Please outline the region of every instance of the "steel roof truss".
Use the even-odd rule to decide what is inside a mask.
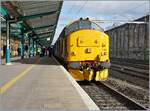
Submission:
[[[33,15],[26,16],[22,16],[17,19],[20,21],[24,20],[33,19],[39,17],[45,16],[57,13],[60,11],[50,11],[52,12],[47,12]]]
[[[50,25],[43,26],[32,28],[33,30],[37,30],[45,28],[52,27],[56,25],[54,24]]]

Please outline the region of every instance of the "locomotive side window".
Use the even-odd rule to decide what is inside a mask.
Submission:
[[[65,35],[69,35],[68,34],[75,31],[79,29],[78,26],[78,22],[76,22],[72,23],[67,29],[66,27],[65,34]]]

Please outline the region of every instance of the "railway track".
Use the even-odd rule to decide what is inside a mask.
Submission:
[[[122,65],[118,64],[114,64],[112,63],[110,70],[110,72],[109,70],[111,76],[117,78],[121,79],[122,80],[128,81],[130,83],[141,86],[142,87],[148,89],[149,85],[149,71],[147,70],[142,69],[129,66]]]
[[[79,83],[81,86],[89,95],[93,100],[99,107],[102,110],[147,110],[147,108],[146,108],[132,99],[126,96],[120,92],[119,92],[113,88],[102,82],[96,82],[92,83],[86,82],[79,82]]]
[[[140,69],[149,70],[149,65],[147,64],[142,64],[134,63],[124,62],[120,61],[122,62],[118,61],[111,61],[111,63],[121,65],[123,65],[136,68]]]
[[[111,77],[109,77],[106,81],[102,81],[109,86],[113,87],[113,88],[122,93],[130,98],[132,98],[134,100],[147,108],[148,108],[149,104],[149,99],[148,101],[149,95],[148,97],[149,93],[148,89],[145,89],[139,86],[134,85],[122,80]]]
[[[149,80],[149,71],[147,70],[140,69],[132,67],[129,67],[124,65],[112,64],[111,67],[111,69],[124,73],[129,74],[132,76],[134,76],[142,79]]]

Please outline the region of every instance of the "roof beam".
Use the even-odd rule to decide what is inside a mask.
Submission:
[[[50,37],[50,39],[52,35],[49,35],[45,34],[41,36],[37,36],[39,35],[33,37],[33,39],[35,39],[39,40],[41,38]]]
[[[49,25],[38,27],[32,28],[33,30],[37,30],[50,27],[55,26],[55,24],[51,24],[53,25]]]
[[[15,19],[14,20],[18,20],[16,18],[22,15],[20,14],[19,14],[15,6],[12,5],[11,1],[9,1],[7,2],[8,6],[6,4],[6,7],[11,14],[14,15]],[[24,21],[23,20],[24,25],[27,29],[31,29],[30,25],[26,23],[28,22]],[[15,21],[17,22],[19,21]],[[4,1],[4,3],[5,3],[5,2]]]
[[[45,34],[49,33],[53,33],[53,30],[49,30],[51,31],[46,31],[39,33],[35,33],[38,35],[44,34],[47,33]]]
[[[52,12],[48,12],[36,14],[25,16],[18,17],[19,22],[20,21],[24,20],[33,19],[39,17],[41,17],[53,14],[60,12],[58,11],[50,11]]]
[[[44,33],[36,34],[39,36],[49,34],[54,33],[52,32],[48,32]]]
[[[29,10],[37,8],[39,8],[39,6],[41,6],[48,7],[46,6],[50,7],[55,6],[59,3],[56,2],[56,3],[51,2],[53,3],[48,3],[50,2],[49,1],[43,2],[43,1],[39,4],[38,2],[38,5],[34,3],[29,5],[28,3],[27,6],[23,5],[22,8],[25,10]],[[47,3],[45,2],[49,2]],[[46,4],[46,5],[45,6],[45,4]]]
[[[42,36],[38,36],[38,38],[41,38],[47,36],[51,36],[49,37],[53,36],[51,35],[46,34]]]
[[[40,40],[43,39],[50,38],[50,36],[44,36],[46,37],[42,37],[36,38]]]

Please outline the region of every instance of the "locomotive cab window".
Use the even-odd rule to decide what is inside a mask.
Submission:
[[[65,35],[67,35],[75,31],[83,29],[90,29],[99,31],[104,32],[104,30],[99,26],[95,23],[91,21],[87,20],[79,20],[69,25],[65,30]]]
[[[92,22],[91,23],[91,29],[96,30],[103,32],[104,32],[104,29],[97,25],[96,23]]]
[[[68,34],[75,31],[79,29],[78,23],[76,22],[73,23],[69,26],[67,27],[65,31],[65,35],[69,35]]]
[[[81,20],[80,22],[79,20],[79,29],[91,29],[91,22],[85,20]]]

